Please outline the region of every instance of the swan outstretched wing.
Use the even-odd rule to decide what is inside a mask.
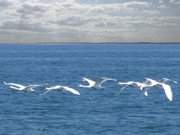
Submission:
[[[167,82],[172,82],[176,84],[178,84],[178,82],[174,80],[172,80],[168,78],[163,78],[159,81],[166,83]]]
[[[86,81],[89,85],[91,87],[95,86],[96,82],[88,78],[84,77],[83,76],[83,81]]]
[[[118,81],[115,79],[106,77],[102,77],[100,81],[97,82],[100,87],[103,86],[101,85],[107,81]]]
[[[24,88],[21,88],[10,85],[9,88],[20,91],[24,90]]]
[[[10,86],[8,87],[15,90],[19,90],[20,91],[25,89],[26,87],[26,86],[14,83],[10,83],[4,82],[3,81],[4,85]]]
[[[62,88],[66,91],[70,92],[76,95],[80,95],[80,92],[78,90],[71,88],[67,86],[62,86]]]
[[[136,82],[130,81],[128,82],[118,82],[118,85],[122,85],[123,86],[120,90],[121,92],[129,86],[135,85],[133,84]]]
[[[162,85],[161,85],[164,90],[166,96],[169,100],[170,101],[174,100],[173,99],[173,95],[171,87],[172,86],[162,83]]]
[[[118,82],[119,85],[125,85],[128,86],[133,85],[137,82],[131,81],[127,81],[129,82]]]
[[[25,87],[26,86],[15,83],[11,83],[3,82],[5,85],[18,87],[21,88]]]
[[[62,86],[58,85],[53,86],[44,88],[49,91],[54,90],[56,90],[62,88]]]
[[[41,86],[42,85],[37,84],[33,84],[35,85],[28,85],[28,86],[33,88]]]
[[[39,95],[44,95],[48,93],[53,90],[61,89],[63,87],[59,85],[54,85],[56,86],[46,87],[45,90],[47,90],[43,93]]]

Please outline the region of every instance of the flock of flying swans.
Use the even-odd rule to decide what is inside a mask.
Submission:
[[[112,78],[102,77],[100,80],[96,81],[90,79],[85,77],[83,77],[82,80],[83,83],[87,83],[85,84],[79,84],[78,87],[82,88],[97,89],[101,89],[105,88],[102,86],[105,82],[109,81],[113,81],[117,82],[118,85],[122,86],[121,91],[122,91],[128,87],[136,88],[144,93],[145,96],[148,96],[148,91],[152,89],[150,88],[158,88],[164,90],[166,96],[169,101],[172,101],[173,99],[173,93],[170,85],[166,83],[171,82],[172,82],[176,84],[179,82],[166,78],[162,78],[162,79],[157,81],[153,79],[149,78],[145,78],[145,81],[141,82],[133,81],[122,82]],[[3,84],[14,90],[21,91],[28,91],[32,92],[36,90],[34,89],[43,85],[23,85],[15,83],[8,83],[4,81]],[[79,90],[72,88],[68,86],[60,85],[57,85],[53,86],[46,86],[45,89],[46,91],[40,95],[44,95],[53,90],[60,90],[69,92],[75,95],[80,95],[80,94]],[[43,84],[46,85],[48,84]]]

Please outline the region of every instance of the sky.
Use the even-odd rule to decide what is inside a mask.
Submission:
[[[10,43],[26,43],[49,42],[180,42],[180,0],[0,0],[0,42],[3,43],[9,42]]]

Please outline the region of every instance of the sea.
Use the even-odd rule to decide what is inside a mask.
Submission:
[[[58,45],[46,44],[47,45],[29,44],[1,44],[0,47],[0,135],[180,135],[180,44],[166,43],[167,44],[149,43],[72,43],[63,43]],[[173,101],[171,102],[167,99],[162,89],[155,88],[149,91],[147,98],[140,90],[130,87],[121,92],[121,87],[115,82],[111,81],[104,83],[104,89],[97,89],[79,88],[78,84],[85,84],[82,80],[83,77],[91,78],[93,80],[98,80],[102,77],[108,77],[117,79],[119,81],[143,81],[147,77],[157,80],[159,80],[165,77],[179,82],[179,84],[170,83],[173,91]],[[32,84],[38,84],[51,86],[60,85],[65,85],[76,89],[82,94],[79,96],[63,91],[52,91],[44,95],[45,87],[36,88],[36,92],[16,91],[3,84],[3,81],[27,85]]]

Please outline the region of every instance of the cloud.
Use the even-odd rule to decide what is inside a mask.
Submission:
[[[130,2],[126,2],[122,4],[126,7],[140,7],[138,8],[145,7],[150,7],[151,3],[143,1],[128,1]]]
[[[169,8],[168,7],[164,0],[159,0],[158,3],[158,5],[159,3],[158,8],[163,9]]]
[[[34,23],[24,22],[16,22],[6,21],[8,22],[4,22],[0,27],[0,29],[14,31],[14,30],[19,31],[24,31],[39,32],[47,32],[47,28],[44,27],[40,24],[36,23],[32,24]]]
[[[172,4],[176,4],[179,5],[180,4],[180,0],[170,0],[168,1]]]
[[[11,5],[12,4],[8,1],[4,0],[0,0],[0,7],[7,7]]]
[[[53,23],[60,25],[61,26],[79,26],[88,25],[90,23],[92,23],[90,22],[95,20],[88,18],[84,18],[80,16],[68,16],[70,17],[65,17]]]
[[[83,2],[80,0],[24,0],[0,0],[0,8],[3,7],[7,7],[0,14],[1,21],[0,24],[0,32],[12,33],[19,38],[22,36],[23,40],[32,41],[33,38],[37,40],[45,40],[49,39],[51,41],[80,41],[84,40],[91,41],[109,40],[112,41],[134,39],[138,40],[144,37],[154,37],[153,33],[159,33],[163,36],[163,35],[167,35],[164,31],[165,28],[170,30],[180,28],[180,21],[179,16],[174,14],[176,8],[171,9],[170,5],[166,2],[168,1],[160,0],[156,3],[152,1],[138,0],[129,0],[120,2],[115,0],[112,2],[105,2],[104,0],[100,3],[91,2],[87,3],[86,1]],[[147,29],[153,35],[149,36]],[[176,0],[169,0],[173,3]],[[7,39],[4,34],[4,39]],[[5,3],[1,5],[1,2]],[[168,9],[164,7],[168,6]],[[3,40],[1,36],[0,40]],[[174,11],[174,12],[168,12],[170,11]],[[28,38],[25,36],[30,36]],[[162,12],[162,8],[164,12]]]
[[[46,12],[46,7],[42,5],[38,5],[28,4],[23,4],[20,9],[17,10],[17,12],[25,14],[28,14],[39,13],[37,12],[41,13]]]

